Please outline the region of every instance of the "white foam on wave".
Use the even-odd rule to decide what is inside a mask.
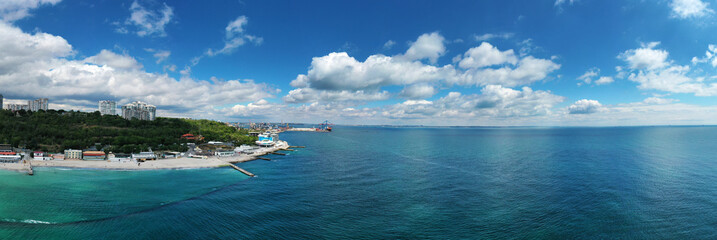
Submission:
[[[28,219],[23,220],[9,219],[2,219],[2,221],[9,222],[17,222],[33,224],[55,224],[52,222],[42,221],[38,220]]]

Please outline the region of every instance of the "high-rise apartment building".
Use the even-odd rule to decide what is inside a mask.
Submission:
[[[3,96],[4,95],[0,94],[0,109],[3,109],[3,105],[4,107],[3,102]]]
[[[156,116],[156,107],[143,102],[136,101],[132,103],[122,106],[122,117],[126,119],[130,120],[134,118],[141,120],[151,120],[149,121],[155,120]]]
[[[48,99],[46,98],[39,98],[41,99],[32,100],[28,101],[29,110],[32,111],[36,111],[43,110],[47,111],[48,109]]]
[[[112,101],[104,100],[103,101],[99,101],[99,112],[103,115],[116,115],[116,102]]]

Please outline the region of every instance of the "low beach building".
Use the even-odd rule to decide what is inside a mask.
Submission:
[[[88,161],[104,161],[106,156],[106,155],[104,152],[100,151],[86,151],[84,152],[83,153],[83,160]]]
[[[157,159],[156,155],[152,152],[142,152],[135,154],[134,152],[132,155],[132,159],[136,161],[142,161],[155,160]]]
[[[64,151],[64,155],[66,160],[81,160],[82,158],[82,152],[81,150],[77,150],[69,149]]]
[[[109,154],[108,155],[108,161],[113,162],[132,162],[132,156],[131,154],[115,153],[117,154],[111,153]]]
[[[228,157],[237,155],[235,154],[237,153],[233,151],[229,151],[219,150],[215,152],[215,156],[224,157]]]
[[[52,159],[45,153],[40,151],[36,151],[34,152],[33,153],[33,160],[43,161],[50,160]]]
[[[18,163],[22,158],[23,157],[15,152],[0,152],[0,163]]]
[[[163,154],[163,158],[179,158],[177,157],[181,156],[181,153],[180,152],[164,152]]]

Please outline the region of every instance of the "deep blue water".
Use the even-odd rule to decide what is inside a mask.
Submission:
[[[284,156],[271,156],[273,162],[255,161],[238,165],[256,174],[257,178],[248,178],[229,168],[163,171],[111,171],[40,169],[32,176],[0,171],[0,238],[15,239],[35,238],[80,239],[106,238],[215,239],[444,239],[542,238],[637,239],[717,239],[717,127],[523,128],[394,128],[337,126],[332,133],[283,133],[280,137],[294,145],[307,146]]]

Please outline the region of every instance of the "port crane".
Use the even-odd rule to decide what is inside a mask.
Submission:
[[[321,130],[329,132],[333,130],[332,129],[331,126],[335,124],[331,123],[327,120],[325,120],[325,121],[319,124]]]

